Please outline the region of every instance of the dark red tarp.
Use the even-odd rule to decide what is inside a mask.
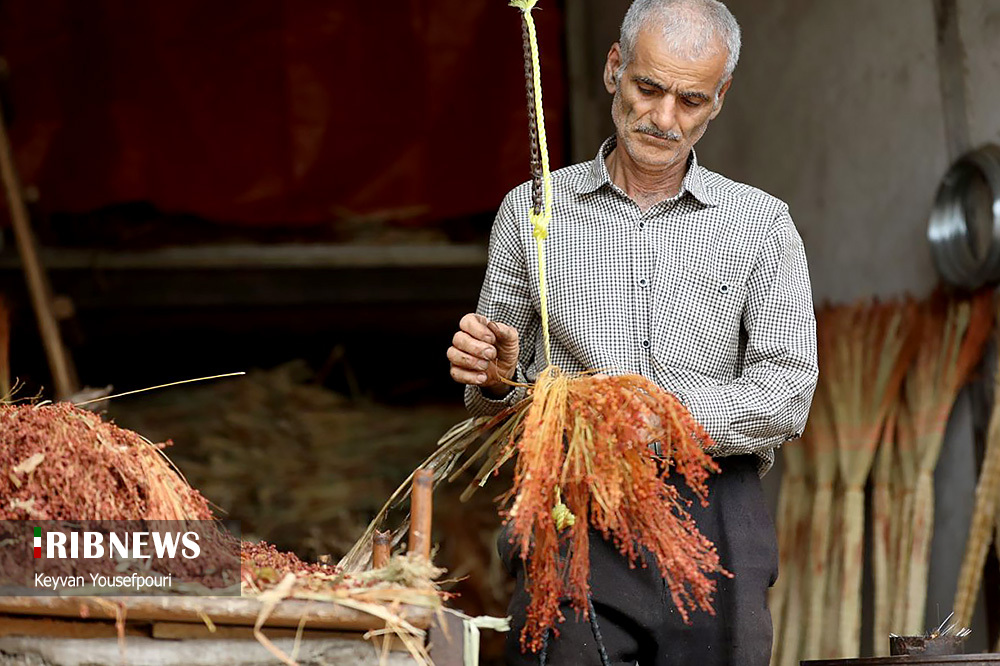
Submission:
[[[147,200],[163,211],[191,213],[211,220],[261,225],[306,225],[367,216],[428,222],[494,209],[505,191],[528,177],[527,136],[519,17],[503,0],[404,0],[387,2],[299,0],[194,1],[190,0],[0,0],[0,52],[9,62],[10,76],[4,97],[12,117],[11,133],[24,183],[38,187],[41,207],[46,211],[82,212],[121,202]],[[536,12],[543,52],[543,81],[553,165],[563,165],[564,87],[561,9],[551,0]]]

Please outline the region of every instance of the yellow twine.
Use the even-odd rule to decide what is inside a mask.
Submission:
[[[557,528],[561,531],[574,525],[576,521],[576,517],[568,507],[562,502],[560,490],[557,486],[556,491],[556,503],[552,510],[552,515]]]
[[[510,6],[518,8],[522,11],[529,35],[532,66],[532,80],[539,147],[542,165],[543,206],[541,212],[536,214],[533,208],[528,214],[533,226],[533,235],[536,240],[539,276],[540,312],[543,338],[547,364],[551,364],[550,343],[547,306],[544,245],[552,215],[552,189],[543,110],[539,55],[535,25],[530,12],[535,6],[538,0],[510,0]]]

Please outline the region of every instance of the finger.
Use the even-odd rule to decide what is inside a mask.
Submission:
[[[487,326],[488,320],[485,316],[473,313],[471,313],[462,317],[460,321],[460,329],[475,338],[490,344],[495,344],[497,338],[492,330]]]
[[[496,359],[496,350],[493,345],[480,340],[463,331],[457,331],[453,337],[452,346],[461,351],[488,361]]]
[[[505,343],[516,342],[518,339],[518,334],[517,329],[503,323],[494,321],[492,321],[487,324],[487,328],[495,334],[498,342],[502,344]]]
[[[506,340],[517,340],[517,329],[513,327],[498,321],[490,321],[492,322],[487,322],[486,327],[496,334],[501,341]]]
[[[469,385],[481,385],[485,383],[487,379],[487,374],[462,369],[452,365],[450,373],[452,378],[457,382]]]
[[[490,363],[486,360],[469,354],[454,347],[450,347],[447,352],[447,357],[451,364],[460,368],[472,371],[487,371]]]

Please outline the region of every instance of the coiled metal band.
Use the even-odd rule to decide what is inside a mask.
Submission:
[[[987,145],[963,156],[948,170],[939,187],[931,214],[927,233],[935,263],[942,278],[950,284],[970,290],[1000,280],[1000,147]],[[972,199],[974,183],[980,177],[989,187],[991,207],[987,212],[990,218],[988,231],[980,241],[970,227],[974,222],[969,209]]]

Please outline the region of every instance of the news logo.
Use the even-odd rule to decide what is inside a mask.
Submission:
[[[102,559],[106,558],[145,559],[182,558],[190,560],[201,556],[200,533],[193,531],[178,532],[166,531],[141,531],[119,532],[48,530],[45,534],[45,559]],[[33,556],[36,560],[42,558],[43,543],[41,527],[34,526]]]
[[[124,595],[142,596],[176,594],[226,596],[240,596],[241,546],[238,523],[224,523],[214,520],[52,520],[36,519],[21,521],[0,520],[0,596],[80,594],[117,596]]]

